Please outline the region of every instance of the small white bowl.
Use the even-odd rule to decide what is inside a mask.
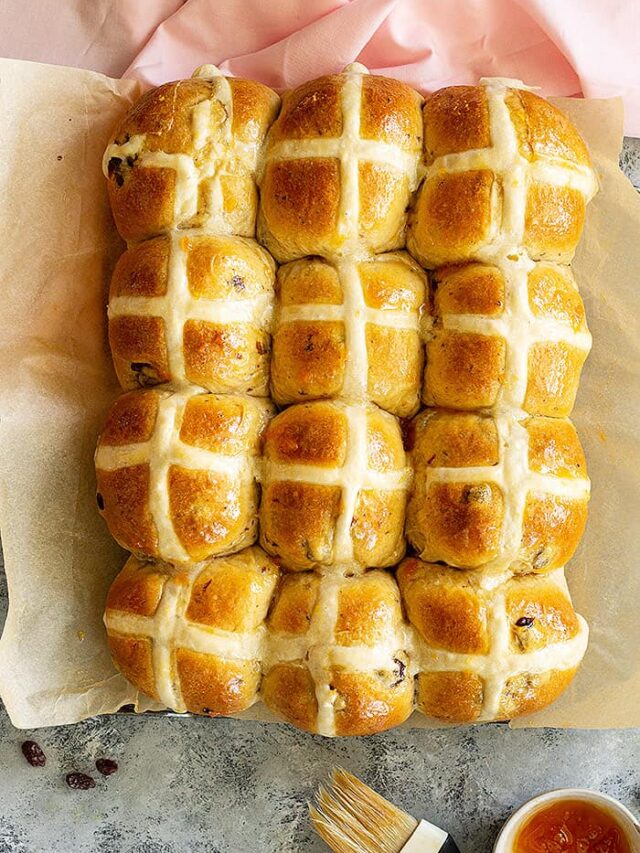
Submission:
[[[496,840],[492,853],[512,853],[514,843],[518,832],[526,819],[533,813],[545,805],[563,800],[580,800],[594,803],[610,813],[617,821],[628,837],[632,853],[640,853],[640,825],[632,813],[622,803],[610,796],[594,790],[566,788],[554,790],[535,797],[524,804],[510,817],[503,827]]]

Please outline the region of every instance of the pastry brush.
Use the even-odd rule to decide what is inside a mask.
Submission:
[[[339,853],[461,853],[448,833],[426,821],[419,821],[389,802],[350,773],[337,767],[332,772],[328,785],[320,787],[316,795],[317,806],[308,805],[314,828],[331,849]]]

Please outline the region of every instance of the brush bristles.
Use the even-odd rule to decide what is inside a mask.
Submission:
[[[309,806],[312,822],[319,835],[336,853],[399,853],[415,830],[418,823],[413,817],[392,804],[347,771],[337,768],[332,773],[328,788],[321,787],[316,796],[318,807]]]

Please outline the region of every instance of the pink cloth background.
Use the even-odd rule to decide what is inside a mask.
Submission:
[[[474,83],[482,75],[519,77],[548,95],[623,96],[625,104],[627,135],[640,136],[640,0],[185,0],[0,0],[0,55],[89,68],[115,76],[133,76],[154,84],[188,75],[199,65],[209,61],[236,75],[257,78],[277,88],[290,87],[316,75],[337,70],[357,58],[372,69],[403,79],[425,93],[452,83]]]

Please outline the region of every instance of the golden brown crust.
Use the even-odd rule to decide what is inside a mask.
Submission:
[[[285,481],[264,484],[260,509],[260,544],[268,553],[278,556],[286,567],[293,570],[303,570],[312,568],[317,565],[327,565],[332,562],[334,531],[339,516],[341,491],[339,487],[289,482]]]
[[[223,651],[232,634],[242,635],[248,644],[262,630],[279,575],[278,567],[260,548],[250,548],[231,557],[216,559],[178,571],[165,564],[157,562],[145,563],[131,557],[113,584],[107,599],[105,619],[111,652],[116,666],[140,690],[158,701],[164,701],[162,681],[168,677],[177,698],[177,709],[213,716],[236,713],[250,706],[256,699],[261,670],[259,656],[238,659],[233,651],[238,646],[228,645],[228,654]],[[163,595],[174,596],[176,591],[182,604],[175,615],[162,615]],[[166,642],[166,650],[154,658],[154,644]],[[166,655],[168,671],[156,671],[155,666]],[[154,639],[153,620],[160,621],[159,633],[165,640]],[[212,637],[218,637],[221,653],[210,651]],[[179,644],[188,631],[188,647]],[[179,620],[183,620],[183,629],[178,628]]]
[[[226,324],[215,324],[204,321],[187,321],[184,326],[185,372],[188,379],[194,384],[218,393],[242,392],[258,396],[266,396],[268,389],[270,342],[269,333],[250,323]]]
[[[464,314],[474,314],[486,316],[498,316],[503,313],[505,301],[505,291],[504,278],[499,268],[489,264],[470,263],[443,267],[431,273],[431,280],[435,317]]]
[[[399,417],[411,417],[419,407],[419,393],[423,359],[422,347],[417,331],[395,329],[369,323],[366,327],[366,339],[369,367],[369,372],[367,389],[369,399],[387,411]]]
[[[318,712],[318,705],[315,692],[315,684],[306,666],[299,662],[275,664],[263,677],[261,688],[261,697],[268,708],[298,728],[313,734],[316,730],[316,723]]]
[[[431,567],[417,559],[409,558],[402,563],[397,572],[397,579],[409,619],[429,646],[457,653],[486,655],[490,649],[487,619],[486,603],[463,573],[438,567]]]
[[[130,296],[151,297],[165,295],[167,288],[167,281],[170,250],[170,242],[165,238],[156,238],[145,242],[124,252],[119,258],[114,269],[110,286],[110,298],[120,296]]]
[[[359,736],[375,734],[402,724],[410,715],[413,709],[413,686],[412,679],[402,677],[399,681],[397,671],[393,670],[362,673],[358,672],[349,672],[336,668],[331,671],[331,685],[338,695],[335,706],[335,730],[337,736]]]
[[[424,411],[414,419],[414,439],[412,459],[416,470],[426,467],[480,467],[497,465],[499,461],[498,434],[495,420],[489,417],[472,414],[460,414],[456,416],[448,412]]]
[[[506,612],[511,631],[510,644],[512,652],[531,652],[576,636],[579,630],[579,624],[575,612],[567,595],[555,585],[542,583],[539,576],[514,577],[509,583],[506,598]]]
[[[426,178],[415,202],[407,234],[407,248],[425,268],[431,268],[475,258],[479,252],[489,240],[492,221],[493,197],[498,190],[494,173],[487,170],[471,170],[466,172],[452,173],[438,172]]]
[[[211,85],[207,80],[191,79],[164,84],[145,93],[128,113],[115,134],[115,143],[122,144],[133,136],[145,133],[148,137],[148,144],[151,150],[173,153],[188,152],[193,151],[192,144],[191,111],[196,104],[208,98],[211,92]]]
[[[359,164],[358,175],[358,184],[360,201],[359,208],[360,230],[367,238],[367,246],[371,251],[384,252],[402,248],[405,242],[404,231],[411,192],[410,182],[406,175],[400,173],[394,168],[381,163],[364,161]]]
[[[440,560],[460,567],[477,568],[499,557],[502,524],[504,516],[504,497],[496,486],[487,482],[470,484],[460,483],[436,483],[430,486],[423,500],[415,500],[410,503],[407,519],[407,536],[424,559]]]
[[[565,565],[572,558],[585,530],[587,518],[587,499],[571,499],[554,496],[537,496],[529,494],[524,509],[521,556],[525,564],[538,571],[545,571]]]
[[[574,611],[563,578],[557,575],[530,575],[510,578],[501,585],[485,587],[482,573],[464,573],[448,567],[424,563],[414,557],[402,562],[397,572],[397,579],[408,617],[420,637],[422,669],[418,674],[418,708],[427,715],[450,722],[472,722],[480,718],[507,719],[539,709],[552,702],[573,678],[581,650],[565,651],[584,629]]]
[[[347,356],[346,339],[343,322],[297,320],[278,324],[274,335],[271,380],[272,398],[281,405],[323,398],[338,397],[342,388]]]
[[[340,75],[328,75],[305,83],[293,90],[285,92],[282,102],[282,109],[271,130],[269,139],[270,145],[289,139],[308,139],[320,136],[333,138],[341,136],[343,127],[340,97],[343,79]]]
[[[170,466],[168,474],[169,508],[173,528],[190,560],[198,561],[217,554],[229,553],[251,545],[256,541],[257,533],[256,527],[257,499],[256,488],[254,482],[240,482],[226,475],[217,475],[209,471],[186,469],[180,466]]]
[[[509,198],[512,191],[502,173],[512,175],[510,142],[502,136],[505,126],[500,117],[493,123],[491,116],[491,90],[484,87],[455,86],[440,90],[426,100],[424,111],[427,175],[414,206],[407,238],[408,249],[425,267],[432,268],[447,264],[479,259],[482,250],[491,248],[509,226]],[[533,93],[518,89],[505,89],[504,100],[516,139],[520,160],[529,173],[525,194],[526,211],[522,246],[534,260],[544,259],[566,263],[571,260],[582,231],[586,203],[596,184],[589,175],[591,164],[586,146],[572,123],[561,111]],[[492,109],[500,109],[501,93],[493,91],[497,99]]]
[[[381,492],[372,489],[360,491],[356,504],[351,529],[354,559],[361,564],[368,566],[387,567],[396,564],[405,553],[404,523],[406,508],[406,492],[402,490]]]
[[[122,637],[115,635],[108,635],[108,643],[111,655],[115,665],[124,677],[143,693],[152,698],[157,700],[153,668],[152,651],[152,646],[149,640],[145,638],[127,637]]]
[[[388,633],[398,627],[401,617],[401,610],[399,590],[391,575],[383,572],[371,571],[341,586],[338,594],[336,623],[334,630],[334,638],[338,645],[345,646],[373,645],[384,640]]]
[[[374,406],[368,406],[367,411],[367,422],[366,426],[367,442],[367,462],[370,470],[382,473],[388,473],[402,469],[406,464],[406,456],[404,450],[401,433],[396,420]]]
[[[526,419],[519,424],[507,419],[502,429],[516,430],[500,452],[497,422],[492,416],[425,411],[414,420],[413,452],[414,483],[407,510],[407,537],[423,559],[444,562],[464,568],[475,568],[490,563],[496,568],[511,568],[518,571],[548,571],[563,566],[575,550],[585,529],[588,499],[585,458],[575,429],[567,420],[539,417]],[[523,480],[523,473],[515,479],[502,466],[517,464],[518,470],[549,478],[548,483]],[[520,489],[524,490],[522,515],[512,520]],[[448,469],[468,468],[468,477],[457,475],[453,481],[447,479]],[[517,430],[527,430],[527,444],[517,446]],[[520,545],[506,546],[513,534]],[[561,490],[566,484],[574,491],[563,494]],[[485,469],[480,476],[473,472],[478,466]],[[512,534],[510,525],[518,524]]]
[[[321,578],[318,574],[310,572],[283,574],[281,578],[267,622],[269,628],[272,633],[297,636],[302,635],[308,631],[313,611],[316,605]]]
[[[128,162],[113,158],[109,161],[110,175],[107,189],[111,209],[118,231],[124,239],[134,241],[168,231],[172,226],[174,218],[174,198],[176,190],[176,172],[169,168],[147,168],[140,166],[133,170]]]
[[[528,432],[528,459],[531,470],[544,474],[549,473],[561,476],[584,477],[586,470],[586,459],[575,427],[571,421],[538,417],[526,419],[523,424]]]
[[[165,237],[158,237],[131,248],[122,255],[115,269],[110,288],[109,339],[119,381],[125,390],[170,382],[177,384],[190,382],[217,393],[243,392],[258,396],[267,395],[270,346],[270,301],[274,286],[274,263],[266,252],[254,242],[243,238],[202,234],[197,236],[183,235],[177,242]],[[238,317],[220,322],[221,308]],[[170,331],[169,325],[178,327],[178,339]]]
[[[276,563],[258,547],[252,547],[227,558],[220,558],[204,563],[201,571],[193,583],[189,603],[184,614],[191,622],[226,631],[246,633],[256,630],[265,619],[279,573]]]
[[[158,409],[158,397],[152,393],[128,393],[119,397],[113,404],[108,412],[100,438],[100,442],[112,446],[120,446],[148,441],[151,437],[155,428]]]
[[[513,514],[510,478],[491,477],[502,462],[506,426],[490,415],[424,411],[406,429],[416,476],[407,521],[409,538],[423,557],[462,566],[466,571],[409,559],[393,575],[364,568],[394,566],[405,553],[405,454],[397,421],[372,405],[365,410],[367,473],[352,471],[354,418],[339,401],[349,369],[351,331],[336,309],[348,303],[341,254],[371,257],[351,262],[363,294],[367,377],[363,397],[404,418],[418,409],[423,355],[414,318],[425,311],[427,335],[423,396],[426,404],[466,411],[496,407],[508,378],[510,341],[498,332],[510,298],[501,268],[473,262],[499,234],[505,207],[503,180],[487,158],[470,155],[468,171],[448,171],[448,159],[428,173],[412,214],[409,246],[425,267],[438,266],[425,299],[424,275],[406,255],[371,256],[402,245],[412,181],[410,164],[423,143],[418,94],[398,81],[364,75],[357,105],[360,141],[394,147],[393,164],[363,156],[351,175],[359,195],[353,223],[345,214],[344,169],[335,152],[322,156],[323,140],[338,140],[345,127],[344,75],[331,75],[286,93],[281,117],[272,125],[261,181],[260,238],[280,261],[317,253],[331,257],[298,259],[279,270],[271,388],[277,404],[298,403],[267,424],[272,409],[229,391],[267,395],[271,341],[267,315],[231,323],[208,318],[185,316],[179,362],[156,300],[169,303],[175,264],[169,239],[161,236],[130,247],[116,267],[109,296],[116,307],[138,299],[138,311],[114,311],[108,328],[116,369],[123,388],[186,381],[228,396],[189,395],[178,423],[179,452],[169,459],[153,432],[167,422],[163,390],[126,395],[114,405],[100,440],[97,462],[98,502],[115,537],[138,554],[166,557],[167,529],[185,554],[178,568],[131,558],[109,591],[106,619],[110,648],[118,669],[138,688],[160,702],[174,695],[177,709],[213,716],[241,712],[261,696],[268,707],[305,731],[344,735],[369,735],[402,723],[412,713],[415,673],[420,711],[449,723],[513,717],[543,707],[558,696],[576,673],[568,656],[544,656],[546,648],[579,639],[585,630],[557,573],[516,575],[499,586],[484,585],[482,566],[503,560],[506,519]],[[131,112],[116,138],[124,153],[109,162],[109,193],[119,230],[132,242],[179,227],[198,228],[206,224],[215,195],[225,230],[251,235],[256,211],[255,167],[233,159],[236,140],[257,152],[276,113],[277,95],[256,83],[231,80],[231,111],[216,97],[217,82],[198,78],[155,89]],[[565,115],[530,92],[509,90],[505,96],[523,156],[537,171],[528,178],[523,249],[538,262],[528,273],[528,302],[533,318],[566,325],[567,340],[536,341],[529,348],[523,412],[559,417],[570,414],[587,348],[573,343],[588,339],[583,305],[570,272],[554,262],[571,259],[584,221],[585,193],[543,181],[559,167],[584,176],[590,155]],[[520,422],[530,473],[559,482],[546,493],[541,478],[520,503],[521,543],[510,570],[548,572],[570,559],[585,526],[587,498],[564,485],[587,478],[584,454],[570,422],[531,416]],[[177,244],[184,255],[184,285],[190,300],[262,300],[273,292],[274,266],[266,252],[246,239],[186,233]],[[491,146],[491,124],[485,88],[460,86],[436,92],[424,105],[425,162]],[[208,176],[198,176],[197,211],[177,213],[181,174],[160,164],[145,169],[144,154],[188,155],[199,169],[214,143],[228,149],[216,189]],[[277,561],[257,547],[194,566],[195,561],[243,547],[256,539],[258,494],[253,461],[262,453],[261,542]],[[166,477],[164,502],[151,499],[160,460]],[[364,476],[354,497],[338,478],[344,465],[351,481]],[[214,456],[245,460],[238,474],[231,463],[215,469]],[[175,630],[153,624],[175,606]],[[148,442],[158,456],[150,467],[138,450]],[[308,570],[338,562],[341,570],[322,576]],[[494,688],[503,655],[508,664],[499,694]],[[230,112],[232,143],[221,135]],[[169,519],[155,518],[163,503],[169,507]],[[211,112],[192,109],[211,98]]]
[[[537,157],[570,161],[586,166],[592,166],[588,150],[583,140],[570,120],[562,111],[548,101],[532,92],[525,90],[511,90],[507,96],[507,103],[520,136],[521,152],[531,160]]]
[[[334,75],[309,82],[284,96],[282,109],[269,134],[265,168],[260,182],[261,202],[258,223],[259,239],[281,263],[308,255],[334,256],[344,253],[350,228],[352,240],[371,252],[380,252],[401,247],[407,207],[414,182],[422,138],[419,95],[403,83],[381,77],[362,75],[362,89],[344,88],[358,83],[359,76]],[[351,144],[350,158],[357,158],[358,209],[344,211],[344,189],[337,144],[346,126],[343,111],[358,111],[359,141],[360,155]],[[371,141],[390,148],[386,162],[368,159],[366,146]]]
[[[228,661],[184,648],[176,649],[176,669],[181,686],[184,703],[189,712],[210,716],[229,715],[241,712],[250,706],[255,700],[260,678],[260,667],[258,661]]]
[[[370,261],[358,263],[358,268],[365,304],[368,307],[380,310],[399,310],[411,312],[420,310],[424,302],[426,278],[424,273],[408,254],[403,252],[378,256]]]
[[[571,414],[575,401],[582,367],[586,359],[587,352],[563,342],[534,344],[529,351],[528,364],[528,380],[524,402],[525,410],[532,413],[560,417],[565,417]]]
[[[426,404],[464,410],[490,408],[495,404],[504,381],[507,346],[504,338],[464,332],[445,332],[434,335],[426,344],[426,366],[424,378],[424,399]],[[531,366],[532,370],[539,367],[535,360]]]
[[[343,305],[343,285],[336,267],[327,261],[315,258],[291,262],[278,270],[277,289],[279,308],[274,335],[271,380],[272,397],[280,405],[343,395],[351,361],[355,358],[354,345],[350,340],[350,315],[332,319],[330,306]],[[405,253],[394,253],[356,264],[357,280],[366,307],[375,311],[369,322],[357,319],[365,328],[367,385],[365,397],[391,413],[405,417],[414,413],[418,407],[420,375],[423,358],[417,319],[425,296],[425,277],[417,265]],[[388,312],[393,312],[406,326],[386,325]],[[295,306],[305,306],[307,313],[297,318]],[[345,287],[354,286],[350,278]]]
[[[343,573],[320,577],[314,573],[283,575],[268,621],[274,659],[268,663],[261,694],[268,707],[309,731],[340,735],[362,735],[384,730],[404,721],[411,713],[413,701],[413,679],[409,671],[399,590],[391,574],[375,570],[358,575],[353,570]],[[288,657],[295,648],[295,660],[278,661],[278,654]]]
[[[577,667],[569,669],[539,673],[522,673],[510,679],[505,687],[500,704],[500,718],[508,719],[532,713],[545,707],[554,702],[569,685],[577,673]]]
[[[98,444],[96,468],[99,507],[115,539],[135,553],[179,562],[194,561],[240,549],[253,543],[257,535],[257,488],[251,460],[260,453],[262,434],[272,411],[269,403],[242,396],[199,394],[197,390],[181,395],[149,389],[124,395],[113,406]],[[162,425],[163,412],[175,408],[168,433]],[[166,491],[166,504],[151,499],[153,489]],[[153,437],[156,421],[164,431],[158,441]],[[224,457],[235,468],[228,469]]]
[[[131,556],[121,571],[116,577],[108,592],[105,606],[107,610],[119,610],[142,616],[154,616],[161,598],[166,578],[163,574],[159,573],[155,564],[142,562],[136,556]]]
[[[524,246],[533,258],[566,263],[570,262],[580,238],[584,224],[586,204],[584,196],[577,190],[567,187],[534,182],[528,189],[525,217]]]
[[[188,287],[192,296],[207,299],[250,299],[264,294],[271,295],[274,285],[274,264],[268,253],[252,240],[245,238],[205,234],[182,238],[186,259],[186,267]]]
[[[242,396],[197,394],[189,398],[185,407],[179,434],[182,441],[189,445],[214,452],[229,455],[241,455],[245,452],[256,456],[260,451],[262,438],[271,410],[267,405],[260,403],[255,405]]]
[[[280,98],[273,90],[260,82],[233,77],[229,79],[233,97],[233,121],[232,130],[233,134],[246,143],[260,144],[264,139],[268,130],[275,118],[280,106]]]
[[[147,316],[118,316],[110,319],[108,333],[110,346],[115,370],[123,390],[132,390],[138,387],[147,387],[167,383],[172,379],[165,336],[165,326],[162,318]],[[187,342],[189,349],[194,349],[193,342]]]
[[[261,200],[258,224],[258,238],[280,263],[309,254],[330,254],[340,248],[341,240],[335,237],[340,198],[340,178],[339,161],[334,159],[302,158],[297,160],[268,162],[261,185]]]
[[[574,332],[581,332],[587,329],[584,305],[570,267],[542,262],[535,265],[528,274],[528,293],[530,310],[534,316],[552,319],[568,324]]]
[[[383,141],[409,151],[419,150],[422,140],[422,123],[419,109],[415,109],[421,100],[417,92],[401,82],[392,78],[370,75],[365,75],[362,79],[361,138]]]
[[[425,132],[424,137],[426,159],[429,164],[436,158],[447,154],[489,147],[491,142],[489,115],[485,92],[482,87],[468,86],[455,86],[439,90],[426,99],[423,112]]]
[[[276,281],[276,291],[279,303],[284,308],[296,305],[319,304],[341,305],[343,301],[343,290],[336,267],[322,258],[312,257],[292,262],[282,266],[278,269]]]
[[[348,434],[348,424],[341,410],[328,401],[294,407],[284,411],[270,423],[265,436],[265,457],[268,461],[293,464],[304,464],[327,467],[339,467],[344,464]]]
[[[466,410],[495,407],[503,402],[503,394],[508,393],[514,378],[507,370],[507,363],[512,347],[528,347],[527,378],[520,404],[525,412],[564,418],[571,413],[578,388],[581,369],[588,353],[589,340],[583,303],[569,268],[547,263],[534,264],[527,277],[529,309],[533,320],[547,322],[539,338],[529,345],[516,330],[510,333],[498,324],[510,318],[504,316],[507,299],[504,276],[498,267],[474,263],[444,267],[431,274],[432,312],[427,338],[423,398],[427,405]],[[574,333],[584,335],[576,341]]]
[[[209,210],[210,171],[197,175],[198,193],[194,210],[186,212],[181,205],[176,206],[176,196],[180,179],[175,169],[176,157],[188,157],[199,170],[212,156],[220,161],[223,219],[237,233],[251,237],[255,224],[256,194],[254,186],[255,160],[278,108],[279,98],[274,92],[257,82],[232,79],[228,80],[231,108],[223,103],[224,95],[219,92],[219,81],[193,78],[163,85],[146,93],[126,116],[114,136],[115,147],[110,148],[107,163],[109,196],[116,225],[122,236],[129,241],[141,241],[176,226],[198,226],[206,223]],[[164,163],[147,159],[155,154],[163,155]],[[236,142],[245,145],[244,157],[238,153]],[[202,112],[202,103],[209,103],[208,114]],[[229,112],[232,112],[232,125],[228,128]],[[200,120],[195,122],[195,110],[199,111]]]
[[[477,720],[481,712],[484,696],[482,679],[473,673],[467,672],[448,672],[423,672],[418,675],[417,703],[419,710],[427,716],[453,723],[470,723]]]
[[[124,547],[139,555],[155,555],[158,551],[158,538],[156,526],[148,506],[149,484],[149,473],[147,465],[136,465],[121,468],[115,471],[96,469],[96,482],[98,506],[112,536]]]
[[[343,467],[346,463],[348,443],[352,438],[348,407],[332,402],[319,401],[289,408],[275,418],[266,430],[264,450],[266,465],[260,512],[261,545],[269,552],[280,557],[287,568],[294,570],[310,569],[318,565],[331,565],[338,560],[338,524],[345,500],[346,487],[352,484],[344,480]],[[403,521],[407,489],[402,479],[406,461],[398,422],[388,414],[371,405],[365,409],[367,438],[367,469],[384,478],[393,478],[388,487],[377,489],[366,487],[367,471],[358,471],[349,475],[361,483],[347,530],[353,551],[353,559],[368,567],[393,565],[404,553]]]

